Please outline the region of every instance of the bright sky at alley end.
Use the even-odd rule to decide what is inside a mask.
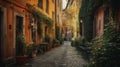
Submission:
[[[62,2],[63,2],[62,7],[64,10],[67,4],[67,0],[63,0]]]

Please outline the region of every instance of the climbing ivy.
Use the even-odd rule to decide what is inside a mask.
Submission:
[[[39,20],[38,24],[37,22],[37,33],[40,35],[38,36],[42,36],[42,26],[41,28],[42,24],[42,21]]]
[[[61,36],[60,35],[60,27],[58,26],[56,26],[56,39],[59,40]]]
[[[45,15],[34,7],[32,5],[28,4],[27,3],[28,9],[28,11],[32,13],[32,15],[37,19],[35,20],[39,20],[44,19],[42,20],[46,22],[45,23],[49,25],[49,24],[52,25],[54,21],[52,21],[54,20],[50,18]]]
[[[37,21],[37,32],[41,37],[42,35],[42,28],[41,25],[42,27],[42,22],[44,22],[50,26],[51,28],[53,25],[53,19],[50,18],[45,15],[34,7],[32,5],[28,4],[27,3],[28,9],[28,11],[31,13],[35,20],[36,23]]]
[[[108,24],[105,25],[104,34],[102,36],[98,37],[97,37],[94,39],[93,40],[92,53],[91,51],[92,55],[92,60],[89,65],[88,67],[119,67],[120,65],[120,43],[119,45],[120,41],[120,31],[116,30],[116,25],[120,25],[118,24],[112,24],[115,23],[115,22],[111,23],[108,21],[107,20]],[[82,0],[82,6],[80,10],[79,16],[79,20],[82,19],[83,19],[85,32],[85,37],[88,41],[91,35],[92,31],[93,30],[91,30],[93,26],[92,26],[93,24],[94,14],[97,9],[101,6],[103,6],[107,8],[110,8],[111,9],[113,21],[114,21],[114,18],[116,18],[117,14],[116,14],[118,10],[119,7],[117,6],[120,6],[119,4],[119,0]],[[120,23],[118,22],[116,22],[116,23]]]
[[[116,14],[115,10],[116,12],[116,7],[115,9],[116,5],[115,7],[113,3],[112,2],[114,1],[110,0],[82,0],[82,4],[79,12],[79,20],[81,20],[82,18],[84,25],[84,33],[86,34],[84,34],[87,41],[91,41],[92,37],[92,35],[93,31],[91,29],[94,27],[92,26],[93,24],[95,12],[100,6],[105,6],[103,7],[110,8],[112,11],[112,17],[114,18]],[[105,22],[107,21],[104,22],[106,23],[109,21]],[[119,0],[115,0],[117,1]]]
[[[105,30],[104,28],[104,32],[103,36],[99,37],[95,39],[94,38],[92,52],[91,51],[92,54],[92,60],[89,65],[88,67],[112,67],[110,66],[115,67],[119,67],[120,65],[120,59],[119,61],[120,57],[120,31],[117,31],[115,25],[116,27],[116,24],[108,23],[106,26]]]

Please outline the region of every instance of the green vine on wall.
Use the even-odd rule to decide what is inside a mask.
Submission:
[[[54,20],[50,18],[45,15],[34,7],[32,5],[28,4],[27,5],[28,7],[28,11],[32,13],[32,14],[37,20],[42,19],[44,19],[42,20],[46,22],[45,23],[49,25],[50,23],[52,25],[54,21],[52,21]]]
[[[114,1],[110,0],[82,0],[82,5],[79,12],[79,20],[81,20],[82,18],[84,25],[84,34],[85,32],[84,36],[85,34],[85,38],[87,41],[91,41],[92,37],[92,35],[93,31],[91,30],[93,27],[94,21],[94,17],[95,13],[100,6],[102,6],[106,8],[110,8],[112,11],[112,18],[115,18],[117,14],[116,15],[116,11],[117,11],[115,7],[117,7],[115,5],[117,4],[113,4]],[[120,0],[115,0],[115,1],[119,1]],[[105,22],[107,21],[104,22],[106,23],[109,21]]]
[[[39,22],[37,24],[37,34],[38,32],[39,36],[42,36],[42,30],[43,32],[41,25],[42,27],[42,23],[39,19]]]
[[[120,31],[117,31],[115,26],[120,24],[114,24],[108,23],[106,26],[105,30],[104,28],[104,32],[103,36],[96,38],[93,42],[92,48],[93,47],[91,52],[92,54],[92,60],[88,66],[89,67],[112,67],[110,66],[115,67],[119,67],[120,65],[120,59],[119,61],[120,57]]]
[[[45,15],[34,7],[32,5],[28,4],[27,3],[28,9],[28,10],[33,16],[35,20],[36,22],[37,20],[37,32],[41,37],[42,35],[42,26],[41,28],[42,24],[42,20],[43,21],[48,25],[51,27],[53,26],[53,21],[54,23],[53,19],[50,18]]]
[[[60,35],[60,27],[58,26],[56,26],[56,39],[59,40],[61,36]]]
[[[40,12],[40,11],[33,9],[35,10],[31,10],[32,14],[37,17],[38,17],[39,20],[40,18],[44,20],[44,21],[48,21],[45,23],[49,24],[53,23],[53,20]]]

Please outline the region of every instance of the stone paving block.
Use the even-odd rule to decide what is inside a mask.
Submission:
[[[87,64],[87,61],[85,61],[75,48],[71,46],[71,42],[67,41],[63,43],[65,44],[61,46],[53,49],[51,51],[47,52],[43,55],[40,56],[33,59],[33,61],[22,66],[15,66],[18,67],[83,67],[84,64]]]

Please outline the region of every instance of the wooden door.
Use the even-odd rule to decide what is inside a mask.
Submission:
[[[20,36],[18,35],[23,34],[23,17],[19,16],[16,16],[16,41],[17,43],[17,36]],[[18,49],[20,48],[19,44],[16,43],[16,55],[17,57],[21,51]]]
[[[3,36],[3,12],[4,11],[0,10],[0,66],[2,62],[2,55],[3,49],[2,51],[3,42],[3,38],[2,40]]]

